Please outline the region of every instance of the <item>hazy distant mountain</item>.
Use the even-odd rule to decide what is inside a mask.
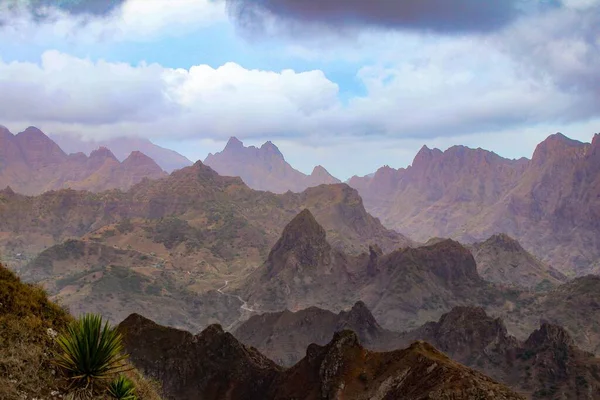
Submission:
[[[226,176],[239,176],[250,187],[257,190],[265,190],[277,193],[284,193],[289,190],[293,192],[301,192],[307,188],[324,184],[340,183],[340,181],[332,176],[321,166],[315,167],[310,176],[294,169],[290,164],[285,161],[284,157],[277,147],[270,141],[266,142],[259,148],[252,146],[246,147],[237,138],[231,137],[224,150],[215,154],[209,154],[204,162],[220,174]]]
[[[99,140],[85,141],[79,137],[67,135],[51,135],[50,137],[67,153],[75,153],[82,152],[88,155],[94,150],[100,147],[106,147],[113,153],[118,160],[123,161],[134,151],[142,152],[151,158],[164,170],[169,173],[174,170],[189,166],[194,163],[182,155],[172,150],[164,148],[153,143],[149,140],[145,138],[133,137],[120,137],[104,140]]]
[[[79,153],[67,155],[59,146],[41,131],[33,126],[15,136],[5,128],[0,126],[0,188],[9,187],[16,192],[32,195],[51,190],[66,188],[99,191],[116,188],[124,190],[145,178],[154,179],[166,176],[165,172],[150,158],[138,151],[132,153],[121,163],[107,148],[101,147],[91,152],[89,156]]]
[[[600,136],[596,135],[591,144],[572,140],[561,134],[554,134],[538,145],[531,159],[508,160],[485,150],[454,146],[444,152],[423,147],[409,167],[396,170],[384,166],[371,177],[352,177],[348,183],[357,189],[363,198],[367,209],[387,226],[418,240],[426,240],[431,236],[449,237],[468,242],[481,241],[497,233],[505,233],[516,239],[528,250],[563,273],[582,274],[593,271],[600,254]]]
[[[193,166],[176,171],[163,179],[142,181],[126,192],[109,191],[93,194],[81,191],[64,190],[28,197],[4,190],[0,194],[0,254],[21,270],[28,280],[41,283],[76,312],[100,312],[117,322],[132,312],[144,313],[162,323],[198,330],[218,320],[226,326],[239,319],[241,301],[235,297],[222,294],[216,291],[234,277],[241,279],[263,263],[287,223],[301,210],[307,207],[323,226],[332,246],[352,256],[367,252],[371,243],[388,251],[411,244],[409,239],[385,228],[365,211],[357,192],[345,184],[323,185],[298,193],[277,194],[249,189],[239,178],[221,176],[199,161]]]

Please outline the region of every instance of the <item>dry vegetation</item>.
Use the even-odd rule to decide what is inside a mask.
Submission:
[[[0,264],[0,398],[4,400],[44,399],[77,397],[67,393],[68,385],[53,363],[53,354],[58,350],[54,338],[59,332],[63,332],[72,319],[68,312],[48,299],[45,292],[39,287],[23,283],[10,271]],[[147,381],[138,371],[132,370],[126,373],[136,384],[138,399],[159,400],[156,383]]]

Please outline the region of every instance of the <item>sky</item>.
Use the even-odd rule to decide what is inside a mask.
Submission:
[[[250,146],[273,140],[293,166],[308,174],[319,163],[340,179],[368,174],[385,164],[396,168],[408,165],[422,145],[444,149],[456,144],[486,148],[508,158],[530,157],[537,143],[556,131],[587,142],[600,128],[600,0],[173,0],[0,0],[0,123],[16,133],[33,124],[48,134],[69,134],[96,139],[119,136],[141,136],[180,152],[194,161],[221,150],[232,135]]]

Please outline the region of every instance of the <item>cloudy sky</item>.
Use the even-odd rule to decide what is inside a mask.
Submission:
[[[196,160],[221,149],[231,135],[251,145],[273,140],[294,166],[308,173],[318,163],[340,178],[368,174],[382,165],[405,167],[423,144],[444,149],[456,143],[489,149],[507,157],[530,156],[537,143],[556,131],[587,142],[600,128],[600,0],[118,0],[0,0],[0,123],[17,132],[32,124],[49,133],[75,134],[96,138],[131,135],[144,136]]]

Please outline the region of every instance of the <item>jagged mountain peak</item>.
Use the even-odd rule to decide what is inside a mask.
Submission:
[[[259,147],[251,146],[245,147],[242,142],[232,136],[223,151],[208,155],[204,162],[213,168],[220,174],[226,176],[238,176],[252,189],[272,192],[281,194],[289,191],[297,193],[303,191],[308,188],[324,184],[339,183],[337,179],[333,177],[322,167],[315,168],[313,175],[307,175],[293,168],[287,161],[277,146],[272,141],[267,141]]]
[[[269,141],[267,141],[261,145],[260,150],[265,154],[279,158],[284,159],[283,155],[279,149],[273,142]]]
[[[549,136],[543,141],[537,145],[532,157],[532,161],[534,165],[540,165],[550,161],[565,158],[577,158],[584,155],[589,144],[576,140],[567,137],[561,133],[556,133]]]
[[[322,226],[318,223],[312,213],[308,209],[304,209],[292,219],[284,229],[281,237],[282,245],[285,246],[294,246],[300,241],[309,241],[318,243],[326,240],[326,233]]]
[[[17,134],[17,136],[25,136],[42,138],[50,140],[52,140],[47,136],[38,128],[34,126],[29,126],[23,131]]]
[[[574,341],[568,332],[561,326],[543,322],[540,327],[540,328],[533,332],[525,342],[525,346],[528,348],[537,348],[547,346],[555,347],[572,346],[574,345]]]
[[[10,186],[6,186],[4,189],[0,190],[0,194],[4,196],[11,196],[16,194]]]
[[[326,239],[326,233],[324,229],[316,220],[312,214],[308,209],[304,209],[289,222],[284,229],[280,238],[270,252],[267,262],[269,271],[273,274],[279,271],[291,268],[315,268],[321,265],[329,264],[329,253],[331,248]]]
[[[140,151],[133,151],[122,163],[123,166],[127,168],[134,167],[138,167],[142,166],[148,168],[150,168],[156,171],[162,171],[159,165],[151,158]]]
[[[496,246],[505,250],[510,251],[525,251],[521,245],[518,241],[507,234],[503,233],[499,233],[493,235],[485,241],[484,240],[483,245],[487,245]]]
[[[237,137],[233,136],[228,140],[228,141],[224,149],[225,150],[232,150],[243,149],[244,145],[242,141],[240,141]]]
[[[91,152],[89,158],[92,159],[112,159],[118,162],[118,160],[112,152],[108,148],[104,146],[100,146],[99,148]]]
[[[423,145],[414,158],[411,166],[418,169],[426,167],[432,160],[442,155],[444,153],[439,149],[435,148],[431,149],[427,146]]]
[[[364,333],[369,333],[376,336],[382,329],[371,312],[363,301],[357,301],[349,311],[343,311],[340,313],[341,321],[339,324],[340,328],[345,326],[357,329]]]

